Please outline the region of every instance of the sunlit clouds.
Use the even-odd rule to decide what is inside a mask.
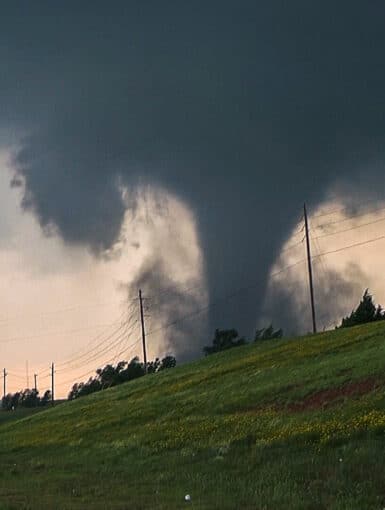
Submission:
[[[43,374],[39,389],[43,390],[49,386],[48,368],[51,361],[61,363],[89,344],[92,353],[92,339],[107,337],[134,301],[138,289],[136,285],[144,271],[151,271],[152,266],[163,269],[154,279],[160,283],[154,287],[148,277],[143,287],[153,300],[148,302],[147,328],[160,330],[148,339],[148,353],[150,358],[172,351],[182,352],[185,341],[182,328],[173,330],[173,346],[169,343],[170,331],[159,329],[176,317],[175,313],[182,315],[194,310],[199,299],[199,306],[207,303],[204,266],[193,214],[178,200],[162,190],[146,187],[137,190],[135,212],[128,208],[118,241],[100,257],[96,257],[84,246],[64,243],[52,227],[50,234],[42,231],[34,215],[22,211],[19,204],[22,187],[9,188],[12,173],[7,152],[2,152],[0,158],[0,197],[1,205],[0,242],[0,276],[2,284],[0,298],[0,336],[1,362],[9,371],[7,390],[13,391],[26,386],[26,360],[28,360],[29,380],[32,386],[34,372]],[[62,385],[60,381],[77,380],[78,375],[101,365],[109,357],[108,352],[85,367],[87,357],[83,358],[83,365],[60,375],[59,368],[56,376],[58,397],[66,395],[70,385]],[[159,293],[165,281],[167,291],[186,297],[180,307],[173,310],[162,305]],[[141,355],[140,343],[130,356]],[[132,336],[139,332],[132,329]],[[123,199],[126,192],[122,186]],[[166,277],[160,282],[162,273]]]
[[[385,276],[383,272],[383,255],[385,247],[385,239],[380,238],[385,234],[385,203],[375,199],[357,202],[357,196],[351,203],[346,196],[344,202],[338,198],[326,200],[309,214],[309,222],[317,322],[319,331],[333,327],[341,321],[342,316],[349,314],[359,301],[365,289],[369,288],[376,302],[381,304],[385,304]],[[264,320],[274,319],[278,326],[285,321],[290,324],[293,334],[311,330],[309,286],[306,247],[302,219],[291,233],[283,246],[279,256],[272,266],[270,273],[272,275],[289,266],[294,266],[275,276],[271,276],[264,307]],[[300,259],[304,262],[295,265]]]

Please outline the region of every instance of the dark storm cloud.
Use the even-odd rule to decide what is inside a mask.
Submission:
[[[3,8],[0,23],[0,54],[3,70],[0,81],[1,127],[20,134],[21,149],[14,157],[19,176],[25,179],[27,190],[22,206],[34,211],[43,226],[54,224],[67,242],[86,243],[96,252],[107,249],[119,235],[124,209],[117,185],[119,179],[132,188],[139,182],[159,184],[185,200],[196,213],[212,297],[251,281],[261,283],[253,296],[242,304],[235,304],[226,315],[234,326],[239,321],[251,328],[264,296],[268,268],[282,241],[298,218],[303,201],[316,205],[336,178],[355,180],[360,173],[374,171],[376,180],[361,179],[371,192],[372,183],[383,186],[385,68],[382,63],[385,46],[383,1],[251,1],[214,1],[208,2],[64,2],[15,2]]]
[[[137,294],[139,287],[142,291],[144,298],[145,319],[147,334],[147,344],[153,348],[159,345],[161,337],[164,351],[176,355],[178,361],[184,361],[201,353],[201,346],[206,340],[206,322],[205,315],[198,312],[202,307],[202,290],[191,282],[195,292],[185,292],[189,285],[177,286],[168,273],[162,262],[156,256],[146,261],[140,271],[137,279],[131,282],[126,290],[130,299]]]

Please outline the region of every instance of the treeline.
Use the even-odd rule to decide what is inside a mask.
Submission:
[[[212,345],[203,347],[203,351],[205,355],[209,355],[218,352],[250,343],[243,337],[239,337],[238,331],[235,329],[224,330],[216,329]],[[281,329],[274,330],[273,326],[271,323],[268,327],[256,330],[253,341],[256,342],[274,339],[278,339],[283,337],[283,330]]]
[[[2,398],[2,408],[5,410],[14,410],[20,407],[30,408],[34,407],[45,406],[51,402],[52,398],[50,389],[46,391],[41,398],[39,395],[39,391],[35,389],[30,389],[26,388],[28,389],[21,390],[13,394],[9,393]]]
[[[368,289],[366,289],[360,302],[356,309],[353,310],[350,315],[342,319],[341,324],[335,329],[350,327],[361,324],[385,320],[385,312],[381,305],[375,305],[373,298]],[[214,338],[211,345],[203,348],[204,355],[208,355],[250,343],[244,337],[240,337],[236,329],[221,330],[217,329],[215,332]],[[271,323],[268,327],[257,330],[253,340],[255,342],[283,338],[283,329],[274,330],[273,326]]]
[[[95,377],[90,377],[87,382],[75,383],[72,387],[68,396],[68,400],[73,400],[82,396],[88,395],[95,392],[127,382],[143,376],[146,374],[144,363],[140,362],[138,357],[134,357],[130,362],[125,361],[121,361],[114,365],[109,364],[102,368],[97,369]],[[147,362],[147,374],[153,374],[176,366],[176,360],[174,356],[166,356],[161,361],[158,357],[153,361]]]
[[[143,363],[136,357],[129,362],[121,361],[114,365],[109,364],[95,371],[95,376],[90,378],[85,382],[74,383],[68,395],[68,400],[73,400],[86,395],[136,379],[145,375],[146,371]],[[361,324],[385,320],[385,312],[381,305],[376,306],[367,288],[362,298],[356,309],[352,311],[350,315],[342,319],[341,324],[335,329],[350,327]],[[19,407],[33,407],[44,406],[52,401],[51,391],[47,390],[41,398],[37,389],[25,389],[13,394],[9,393],[2,398],[2,409],[7,410],[13,410]],[[216,328],[212,344],[203,348],[204,355],[209,355],[232,348],[244,345],[251,342],[239,336],[237,329],[220,330]],[[176,366],[175,356],[167,356],[162,359],[157,358],[147,363],[147,374],[153,374]],[[275,329],[271,323],[269,326],[256,331],[252,342],[258,342],[283,338],[283,329]]]
[[[114,365],[109,364],[95,371],[95,376],[90,378],[85,382],[75,383],[72,387],[68,395],[68,400],[73,400],[80,397],[144,376],[146,372],[143,364],[137,356],[129,362],[125,361],[121,361]],[[39,391],[35,389],[25,389],[12,394],[11,392],[2,398],[2,409],[8,411],[14,410],[19,407],[26,407],[30,408],[34,407],[45,406],[52,402],[52,395],[50,390],[45,391],[42,397],[39,396]],[[157,358],[153,361],[147,362],[147,374],[153,374],[176,366],[176,357],[168,355],[162,359]]]
[[[385,320],[385,312],[381,305],[375,305],[372,295],[369,293],[369,289],[366,289],[362,298],[357,308],[352,311],[350,315],[342,319],[341,325],[336,327],[336,329],[355,326],[361,324]]]

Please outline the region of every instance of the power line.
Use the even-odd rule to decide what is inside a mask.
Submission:
[[[0,327],[7,324],[7,323],[16,321],[21,319],[30,318],[36,318],[34,317],[42,318],[57,314],[83,309],[101,307],[116,305],[121,305],[125,304],[125,301],[113,302],[92,304],[86,305],[79,305],[71,307],[59,309],[44,313],[40,314],[20,314],[15,316],[4,318],[0,318]]]
[[[114,349],[121,338],[125,338],[129,334],[131,333],[137,322],[137,320],[132,326],[130,331],[128,333],[128,329],[127,325],[122,325],[120,329],[125,328],[123,332],[113,339],[112,343],[110,343],[102,349],[94,353],[85,360],[79,362],[82,357],[77,360],[75,360],[71,363],[62,363],[60,366],[62,367],[68,364],[68,368],[61,368],[60,372],[71,370],[80,366],[84,366],[88,365],[92,361],[97,360],[101,356]],[[104,339],[101,345],[107,342],[115,335],[117,331],[112,335],[111,335],[106,339]],[[78,362],[75,366],[73,363],[76,363],[78,360]],[[86,353],[87,356],[91,353]]]
[[[323,275],[325,282],[328,278],[328,273],[329,271],[327,267],[327,263],[325,257],[321,256],[315,261],[315,264],[320,263],[319,266]],[[320,247],[318,240],[312,236],[312,230],[310,229],[311,240],[313,240],[318,254],[322,253]],[[318,319],[323,322],[323,330],[327,329],[324,322],[325,317],[329,316],[329,313],[323,313]],[[334,304],[334,308],[337,309],[336,296],[333,291],[331,294],[331,299]],[[318,272],[316,270],[315,275],[318,280],[319,284],[319,288],[323,287],[321,279]],[[330,304],[329,300],[327,304]],[[335,323],[332,325],[336,325]]]
[[[368,222],[350,227],[350,228],[345,229],[334,232],[323,234],[316,237],[314,237],[314,239],[318,239],[330,236],[336,235],[342,233],[360,228],[366,226],[384,221],[385,221],[385,217],[382,217],[382,218],[374,220],[370,222]]]
[[[371,211],[367,211],[362,213],[358,213],[350,216],[349,217],[334,221],[323,224],[316,225],[316,226],[312,228],[322,228],[333,225],[346,222],[359,217],[366,216],[366,215],[385,210],[385,207],[382,207]]]
[[[72,359],[67,360],[57,365],[60,367],[64,367],[68,366],[68,368],[61,368],[59,369],[61,372],[70,370],[79,366],[84,366],[84,362],[76,365],[74,364],[83,357],[89,356],[90,351],[88,351],[84,353],[83,352],[82,356],[75,357]],[[108,337],[103,339],[98,345],[102,345],[103,344],[110,339],[119,331],[124,327],[123,323],[119,328],[115,329],[113,333]],[[37,372],[41,379],[48,378],[48,374],[50,373],[50,368],[46,368]],[[97,337],[100,338],[101,334]]]
[[[280,251],[280,254],[282,254],[300,245],[302,245],[305,239],[305,236],[303,236],[302,240],[295,243]]]
[[[94,349],[102,345],[111,338],[117,333],[124,327],[124,323],[122,323],[110,333],[106,336],[106,331],[104,331],[100,334],[95,337],[83,347],[79,350],[74,352],[70,357],[66,359],[62,362],[57,365],[59,366],[64,366],[76,362],[80,359],[89,355],[92,343],[98,342],[94,347]]]
[[[241,292],[257,287],[260,283],[258,280],[258,283],[255,283],[245,286],[239,288],[235,291],[215,301],[204,307],[166,324],[147,333],[147,336],[151,335],[168,328],[180,322],[202,313],[220,304],[220,302],[225,301],[232,298],[236,296]],[[270,279],[277,276],[285,271],[295,267],[304,262],[307,259],[302,259],[294,263],[279,270],[274,273],[270,274]]]
[[[118,332],[124,327],[130,327],[132,323],[131,321],[134,317],[134,313],[133,311],[127,321],[122,323],[111,333],[106,337],[105,337],[100,341],[98,341],[105,333],[100,334],[88,343],[81,349],[72,354],[68,359],[58,365],[58,366],[62,366],[70,364],[77,361],[82,358],[88,355],[91,352],[88,350],[95,341],[99,342],[93,346],[93,349],[97,349],[106,342],[108,341]]]
[[[169,286],[165,289],[160,291],[148,296],[142,298],[144,302],[148,300],[152,302],[158,300],[160,296],[164,296],[166,294],[171,294],[177,292],[189,293],[194,290],[201,289],[204,291],[206,290],[206,282],[200,282],[199,284],[193,285],[188,285],[188,284],[180,286],[179,284],[174,284],[176,285]]]
[[[125,348],[117,355],[118,357],[122,355],[137,345],[141,340],[141,338],[138,338],[134,343],[129,346]],[[76,376],[77,379],[81,379],[91,374],[97,372],[95,371],[97,370],[93,369],[80,376]],[[60,383],[59,386],[65,385],[70,383],[73,382],[74,378],[72,378]],[[104,362],[104,367],[108,364],[112,361],[113,361],[116,356]]]
[[[143,303],[142,292],[140,288],[139,291],[139,297],[140,313],[141,327],[142,343],[143,351],[144,369],[146,375],[147,373],[147,361],[146,346],[146,342],[145,325],[144,318]]]
[[[345,206],[341,208],[339,208],[333,209],[333,210],[315,215],[312,215],[312,219],[313,219],[330,215],[348,210],[352,208],[352,206]],[[368,204],[371,203],[379,203],[379,201],[377,200],[367,200],[369,201],[361,202],[359,203],[354,205],[354,207],[358,208]]]
[[[49,369],[47,375],[43,376],[39,373],[37,373],[38,376],[40,380],[42,380],[49,379],[50,377],[50,371]]]
[[[83,362],[73,366],[64,369],[60,369],[60,373],[72,371],[78,368],[84,367],[90,365],[90,363],[94,363],[99,360],[104,356],[119,347],[126,338],[127,335],[125,331],[118,337],[117,337],[113,344],[112,344],[90,358]]]
[[[75,368],[73,365],[81,359],[89,355],[91,351],[87,350],[89,351],[84,352],[80,355],[74,356],[56,366],[62,367],[69,366],[69,369],[60,368],[60,371],[66,371]],[[108,336],[103,338],[94,348],[97,348],[104,344],[116,335],[121,329],[128,325],[123,323],[117,328]],[[48,375],[43,376],[50,373],[50,368],[46,368],[37,373],[41,379],[48,378]],[[102,333],[90,342],[87,346],[94,341],[100,338],[104,333]],[[85,362],[82,362],[81,365],[84,366]],[[98,351],[99,354],[102,351]],[[75,366],[80,366],[79,364]],[[123,332],[126,333],[126,331]]]
[[[310,297],[312,319],[313,333],[317,333],[315,312],[314,297],[313,279],[312,270],[312,263],[310,243],[309,234],[309,228],[307,214],[306,204],[304,204],[304,220],[306,240],[306,244],[307,258],[309,279]]]
[[[73,370],[81,366],[85,366],[96,360],[102,356],[112,351],[120,348],[125,340],[127,340],[127,335],[131,334],[138,322],[138,320],[133,321],[134,315],[134,310],[127,321],[123,323],[110,334],[97,344],[96,348],[104,345],[102,349],[91,353],[88,351],[79,356],[71,358],[69,361],[64,362],[59,366],[63,367],[69,365],[65,368],[61,368],[58,372],[62,373],[68,371]],[[51,368],[44,371],[39,374],[41,380],[52,378],[52,365]],[[115,352],[113,358],[104,363],[109,363],[120,356],[123,352],[127,351],[127,347],[123,351]],[[76,365],[75,363],[86,356],[88,357]],[[134,347],[139,341],[135,341],[130,347]],[[21,379],[25,378],[16,374],[12,374]],[[105,345],[111,339],[114,339],[107,345]],[[123,328],[124,330],[117,336],[116,336]],[[43,375],[46,371],[47,375],[43,376]],[[97,338],[101,337],[99,334]]]
[[[361,246],[367,244],[383,239],[385,239],[385,235],[383,235],[376,238],[371,239],[361,242],[360,242],[350,245],[337,249],[321,253],[312,257],[313,259],[316,258],[326,255],[343,251],[357,246]]]
[[[19,375],[15,374],[17,373],[9,372],[8,370],[8,375],[13,376],[11,377],[15,377],[21,380],[25,380],[25,376],[23,377]]]
[[[303,218],[304,220],[303,213],[302,215],[298,221],[293,228],[299,227],[293,232],[292,233],[292,237],[302,233],[304,231]]]
[[[121,341],[120,341],[116,347],[116,353],[113,362],[113,364],[116,364],[118,362],[119,354],[121,347],[124,343],[126,339],[126,337],[123,337]]]
[[[80,367],[84,367],[97,360],[109,352],[112,351],[121,340],[122,338],[124,339],[127,334],[125,330],[120,334],[109,344],[99,351],[90,356],[84,360],[80,361],[77,363],[70,364],[63,368],[63,364],[59,371],[61,373],[71,371]]]
[[[17,337],[13,337],[6,339],[0,340],[0,343],[9,343],[19,341],[24,341],[32,339],[40,338],[44,336],[67,336],[71,334],[88,330],[92,330],[105,327],[111,326],[117,324],[116,320],[115,322],[108,324],[103,324],[80,328],[72,330],[62,331],[60,332],[58,331],[42,333],[38,335],[23,336]]]

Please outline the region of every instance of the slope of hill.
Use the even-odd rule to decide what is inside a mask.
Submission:
[[[178,509],[190,507],[196,509],[382,509],[385,505],[385,478],[383,467],[385,446],[385,323],[369,325],[288,340],[273,341],[236,348],[175,369],[140,379],[0,426],[0,508],[67,509]],[[191,501],[185,501],[185,494],[191,495]]]

